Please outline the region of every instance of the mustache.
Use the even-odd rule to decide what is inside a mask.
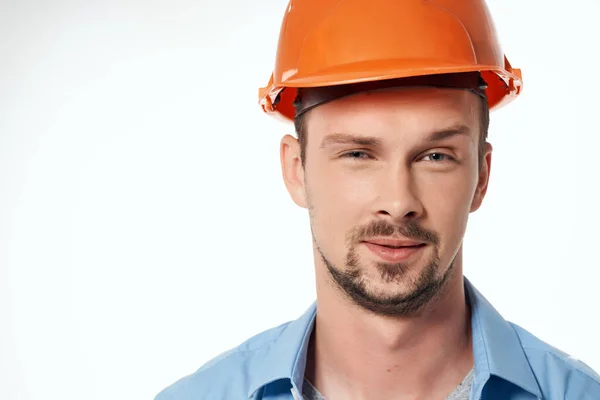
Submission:
[[[366,239],[374,237],[389,237],[400,236],[417,241],[427,242],[436,245],[439,243],[439,236],[436,232],[423,228],[415,220],[401,225],[396,225],[384,220],[378,220],[356,228],[346,237],[350,244],[358,243]]]

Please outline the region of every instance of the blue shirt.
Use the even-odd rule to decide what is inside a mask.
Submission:
[[[470,396],[471,400],[526,400],[534,399],[557,400],[600,400],[600,376],[582,362],[543,342],[522,328],[505,320],[465,277],[466,296],[471,308],[471,315],[475,375]],[[299,319],[266,331],[253,337],[242,344],[210,361],[193,374],[181,379],[159,393],[154,400],[300,400],[301,396],[308,345],[316,313],[315,303]]]

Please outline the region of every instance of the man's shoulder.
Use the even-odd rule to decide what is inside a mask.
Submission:
[[[566,395],[570,394],[568,398],[595,399],[600,398],[600,375],[582,361],[545,342],[517,324],[510,323],[520,340],[523,349],[535,376],[543,392],[551,388],[554,393],[558,390]],[[581,397],[572,397],[576,395]]]
[[[200,367],[196,372],[180,379],[163,390],[156,396],[154,400],[198,400],[240,398],[247,398],[250,382],[251,372],[260,367],[262,361],[268,352],[271,344],[275,341],[290,323],[289,322],[267,330],[252,337],[236,347],[217,356]]]

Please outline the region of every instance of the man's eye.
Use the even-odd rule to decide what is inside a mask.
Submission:
[[[435,153],[430,153],[421,158],[423,159],[421,160],[427,161],[440,162],[453,160],[453,157],[450,156],[446,154],[437,152],[433,152]]]
[[[372,158],[367,152],[361,151],[349,151],[351,152],[344,153],[342,156],[343,158],[360,159],[368,159]]]

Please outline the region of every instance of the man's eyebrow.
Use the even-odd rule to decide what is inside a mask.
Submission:
[[[335,133],[327,135],[321,142],[320,148],[324,148],[330,145],[339,144],[351,144],[363,146],[367,146],[374,147],[381,146],[382,143],[380,139],[375,137],[361,136],[352,134],[344,133]]]
[[[440,141],[458,135],[468,135],[470,131],[470,127],[460,124],[462,125],[458,125],[443,129],[434,131],[428,136],[427,141],[431,141],[435,142]]]
[[[320,148],[324,148],[331,145],[342,144],[349,144],[362,146],[377,147],[382,145],[382,140],[376,137],[364,136],[346,133],[334,133],[332,134],[328,134],[321,142]],[[463,124],[441,129],[433,132],[428,136],[426,140],[432,142],[437,142],[458,135],[467,135],[470,131],[469,127]]]

